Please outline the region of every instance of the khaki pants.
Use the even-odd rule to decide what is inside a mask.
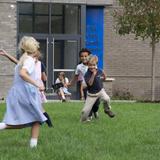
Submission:
[[[110,98],[105,91],[104,89],[105,88],[101,89],[101,91],[95,94],[92,94],[88,93],[84,106],[84,108],[82,110],[81,117],[81,121],[86,121],[91,110],[94,104],[99,97],[104,103],[104,107],[107,107],[109,109],[111,108],[110,103]]]

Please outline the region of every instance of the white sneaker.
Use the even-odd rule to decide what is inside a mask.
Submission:
[[[36,148],[37,146],[37,139],[35,138],[31,138],[30,143],[30,148]]]
[[[89,116],[87,119],[91,121],[93,118],[92,116]]]
[[[5,123],[1,122],[0,125],[0,130],[2,130],[6,128],[7,126]]]

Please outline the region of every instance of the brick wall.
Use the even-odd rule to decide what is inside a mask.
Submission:
[[[117,90],[119,90],[123,92],[128,91],[133,95],[135,99],[150,99],[151,95],[151,50],[150,46],[149,41],[142,41],[141,39],[137,40],[134,39],[134,35],[120,36],[115,32],[114,25],[114,21],[112,15],[113,8],[109,7],[106,7],[105,12],[104,29],[105,27],[104,34],[104,53],[105,51],[104,58],[105,60],[104,65],[104,69],[110,77],[114,77],[115,81],[113,87],[113,94],[117,92]],[[159,45],[157,45],[156,52],[156,91],[155,95],[157,100],[160,99],[160,88],[159,84],[160,72],[159,68],[160,62],[159,64],[160,59],[159,50]]]
[[[16,26],[16,8],[15,1],[11,0],[12,1],[6,1],[4,2],[0,1],[0,31],[1,29],[0,36],[0,48],[2,48],[4,49],[8,52],[14,55],[15,55],[16,47]],[[7,92],[7,91],[10,87],[13,79],[13,73],[14,65],[5,58],[1,56],[0,59],[0,98],[6,96]]]

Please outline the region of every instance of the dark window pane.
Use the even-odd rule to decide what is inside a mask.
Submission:
[[[79,7],[74,5],[65,5],[65,9],[64,13],[65,19],[64,17],[65,21],[64,27],[64,32],[68,34],[78,34],[79,32],[79,24],[80,26],[79,20],[80,22],[79,13]]]
[[[20,15],[19,18],[19,32],[22,33],[32,33],[32,24],[33,20],[32,22],[32,16],[24,16]]]
[[[45,66],[47,66],[46,59],[46,52],[47,48],[46,43],[47,45],[46,40],[38,40],[38,41],[40,44],[41,60]]]
[[[32,14],[32,10],[33,12],[32,7],[32,3],[19,3],[19,14]]]
[[[60,5],[52,4],[52,16],[51,29],[52,33],[71,34],[79,34],[80,32],[80,10],[78,5]]]
[[[35,23],[34,32],[37,33],[48,33],[49,31],[48,26],[49,28],[48,16],[35,16]]]
[[[52,23],[51,27],[52,33],[63,33],[63,21],[62,16],[52,16],[51,21],[51,25]]]
[[[61,4],[52,4],[51,9],[51,14],[54,15],[63,15],[63,5]]]
[[[37,4],[36,2],[34,6],[35,8],[35,14],[37,15],[38,14],[42,14],[49,15],[49,13],[48,10],[49,12],[48,5],[49,4],[42,4],[44,3]]]
[[[68,41],[60,40],[56,40],[54,43],[54,68],[57,69],[74,69],[77,63],[77,54],[76,54],[77,52],[78,44],[76,40],[66,40]]]

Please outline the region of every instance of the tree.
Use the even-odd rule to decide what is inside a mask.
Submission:
[[[131,33],[135,35],[135,38],[141,37],[144,40],[149,38],[150,42],[152,50],[152,71],[151,76],[152,74],[151,83],[151,96],[152,94],[151,100],[154,101],[155,99],[155,51],[156,43],[158,43],[160,39],[160,0],[119,0],[120,6],[122,6],[118,9],[114,11],[114,16],[116,24],[116,28],[119,34],[122,35],[130,34]]]

